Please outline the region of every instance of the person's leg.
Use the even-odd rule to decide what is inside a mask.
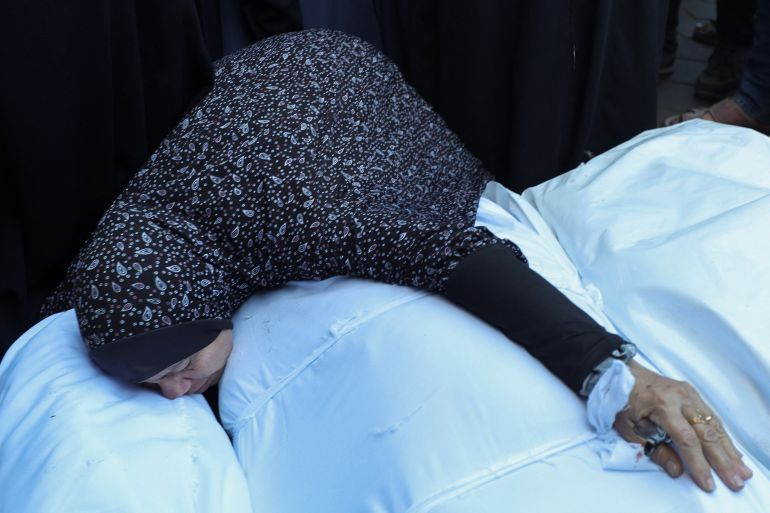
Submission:
[[[659,78],[665,78],[669,76],[673,73],[673,67],[678,47],[677,30],[679,22],[679,13],[682,0],[669,0],[663,44],[663,48],[659,70]]]
[[[734,100],[749,117],[760,123],[766,124],[770,123],[770,0],[759,0],[754,27],[754,38],[753,45],[744,70],[744,75]]]
[[[752,29],[754,12],[756,8],[756,0],[717,0],[717,21],[718,43],[710,57],[706,68],[698,77],[695,84],[695,96],[706,100],[715,101],[729,96],[739,85],[745,60],[752,43]]]
[[[757,8],[757,0],[717,0],[717,28],[720,41],[737,46],[744,47],[750,47],[752,44],[753,32],[753,23],[754,14]]]
[[[669,0],[668,10],[665,29],[663,53],[675,53],[678,47],[677,36],[677,30],[679,22],[679,13],[681,6],[682,0]]]

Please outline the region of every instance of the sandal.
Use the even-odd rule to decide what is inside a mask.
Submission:
[[[662,126],[668,127],[687,121],[694,119],[698,119],[713,120],[713,117],[710,113],[708,108],[693,108],[683,113],[671,116],[666,118]]]
[[[672,126],[676,124],[694,119],[703,119],[725,124],[753,129],[763,134],[770,135],[770,124],[760,123],[748,116],[732,98],[726,98],[708,108],[700,108],[692,109],[684,113],[666,118],[664,122],[664,126]]]

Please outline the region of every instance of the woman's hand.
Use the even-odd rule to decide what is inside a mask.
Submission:
[[[644,444],[644,440],[633,429],[643,419],[648,419],[664,429],[672,439],[673,445],[661,445],[651,454],[651,458],[674,478],[680,476],[686,467],[697,485],[707,491],[714,491],[715,484],[711,469],[715,470],[722,481],[733,491],[738,491],[744,486],[744,482],[753,476],[752,472],[742,461],[742,456],[733,445],[720,420],[705,403],[695,389],[688,383],[669,379],[659,375],[632,361],[629,367],[636,380],[629,398],[629,406],[616,417],[615,428],[625,440]]]

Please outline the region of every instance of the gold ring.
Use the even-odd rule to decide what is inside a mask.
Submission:
[[[696,408],[696,415],[692,417],[689,421],[691,425],[708,423],[712,421],[714,417],[710,414],[704,416],[703,412]]]

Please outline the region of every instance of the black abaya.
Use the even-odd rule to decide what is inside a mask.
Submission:
[[[0,55],[5,71],[0,87],[0,137],[2,141],[3,167],[0,201],[3,210],[0,225],[1,260],[0,273],[0,355],[21,332],[38,319],[41,301],[63,277],[67,266],[110,203],[151,152],[185,112],[209,91],[213,70],[202,38],[195,0],[132,0],[47,2],[42,0],[4,2],[0,8]]]
[[[408,31],[402,45],[406,75],[442,115],[470,149],[503,184],[518,191],[551,178],[651,127],[656,127],[656,78],[667,0],[640,2],[633,0],[556,0],[547,2],[498,0],[468,2],[459,0],[405,1]]]

